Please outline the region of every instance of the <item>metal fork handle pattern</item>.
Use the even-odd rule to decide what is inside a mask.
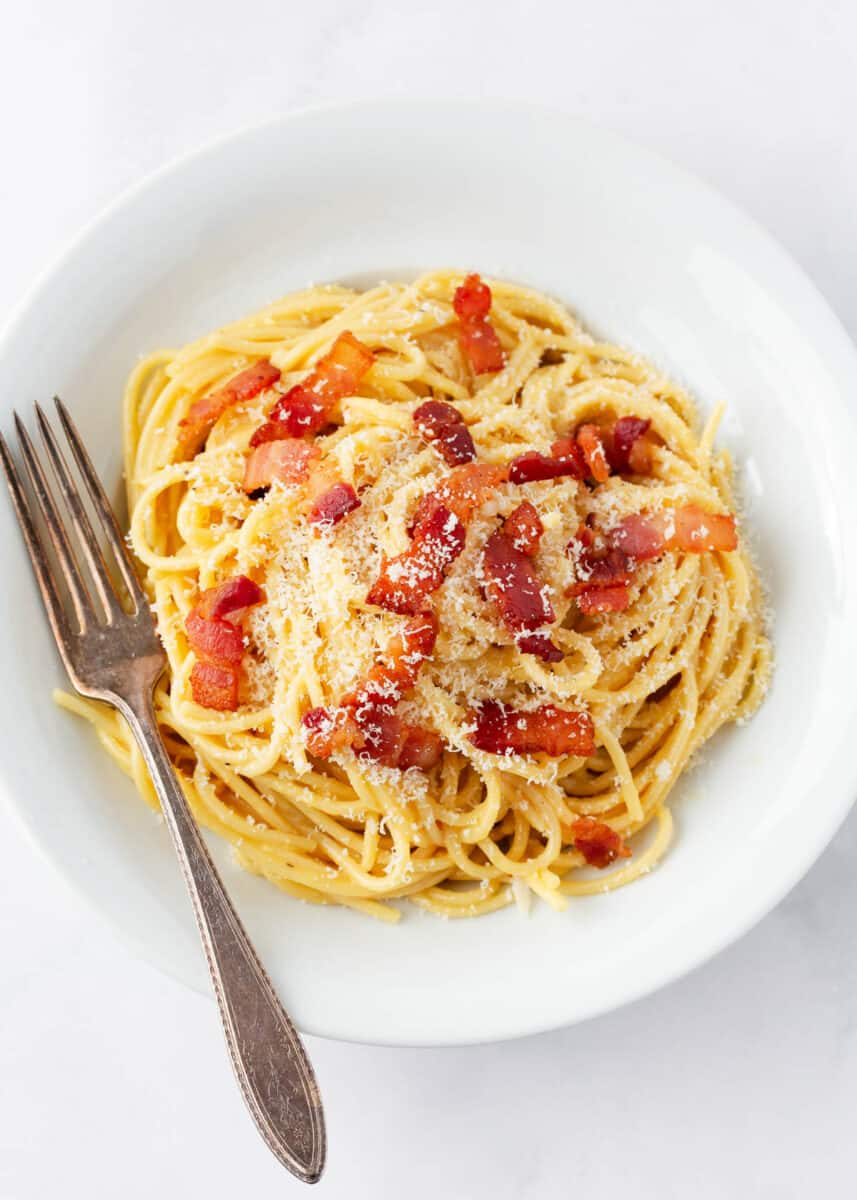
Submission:
[[[137,698],[117,704],[138,742],[161,804],[191,899],[223,1024],[233,1069],[245,1100],[268,1147],[281,1163],[306,1183],[318,1181],[325,1161],[325,1133],[321,1101],[316,1081],[294,1025],[287,1016],[227,894],[179,784],[158,729],[150,696],[141,693]]]

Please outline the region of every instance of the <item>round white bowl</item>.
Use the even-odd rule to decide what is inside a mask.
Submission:
[[[698,181],[646,151],[563,114],[498,104],[380,103],[304,112],[207,147],[154,175],[105,212],[30,295],[0,343],[0,422],[57,392],[69,403],[104,478],[116,485],[120,466],[120,397],[124,378],[139,355],[164,344],[176,346],[311,281],[372,281],[450,264],[522,281],[560,297],[595,331],[649,355],[689,386],[705,406],[725,399],[729,410],[720,435],[741,464],[748,522],[775,613],[776,674],[772,692],[752,723],[720,734],[674,795],[677,841],[657,871],[618,893],[575,900],[562,916],[539,906],[528,919],[513,909],[474,921],[446,922],[409,910],[396,928],[339,909],[308,907],[235,868],[223,843],[209,839],[238,907],[289,1008],[304,1031],[337,1038],[393,1044],[445,1044],[506,1038],[568,1024],[642,996],[702,962],[748,929],[795,884],[834,834],[857,792],[857,760],[851,751],[857,724],[857,484],[853,465],[857,356],[836,319],[807,278],[764,232]],[[35,840],[68,878],[147,958],[194,987],[208,987],[194,925],[166,833],[98,745],[89,727],[51,705],[50,688],[64,682],[9,507],[0,504],[4,585],[0,592],[6,685],[0,694],[0,782]]]

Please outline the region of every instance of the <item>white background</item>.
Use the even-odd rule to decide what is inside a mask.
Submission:
[[[804,3],[793,0],[606,0],[537,4],[348,0],[255,3],[23,0],[5,6],[0,46],[0,117],[4,164],[0,201],[0,320],[80,225],[144,172],[214,136],[306,103],[388,95],[490,95],[538,100],[584,114],[661,151],[715,184],[777,235],[820,286],[852,335],[857,337],[857,9],[851,0]],[[459,1050],[403,1051],[310,1042],[329,1116],[330,1160],[318,1194],[331,1198],[547,1198],[777,1198],[853,1192],[857,1153],[853,1132],[857,1091],[857,818],[852,818],[814,870],[771,917],[713,963],[657,996],[577,1028],[516,1043]],[[303,1189],[276,1165],[253,1130],[229,1076],[214,1006],[133,959],[42,863],[8,814],[0,810],[0,1200],[64,1197],[295,1196]],[[26,666],[5,655],[4,686]]]

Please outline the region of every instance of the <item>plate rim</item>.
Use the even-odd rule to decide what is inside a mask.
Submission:
[[[802,290],[801,302],[810,301],[841,355],[838,372],[844,365],[857,385],[857,348],[835,310],[810,275],[771,232],[711,183],[652,147],[560,106],[505,99],[450,99],[423,95],[402,100],[381,97],[344,102],[332,101],[301,106],[220,134],[175,155],[123,188],[74,233],[34,277],[0,328],[0,361],[8,351],[18,327],[38,304],[55,279],[113,217],[169,177],[180,173],[193,163],[260,134],[318,116],[423,109],[471,110],[496,115],[508,112],[560,120],[598,134],[619,150],[639,155],[717,205],[767,249],[777,267],[787,270]],[[605,1015],[660,990],[703,966],[745,935],[778,905],[806,875],[828,846],[857,801],[857,759],[849,772],[842,770],[841,798],[828,808],[826,821],[815,824],[800,853],[790,856],[790,869],[770,876],[767,886],[759,889],[754,905],[744,904],[731,921],[722,923],[718,936],[708,936],[703,945],[674,955],[672,966],[659,972],[657,982],[630,980],[616,997],[592,1002],[564,1020],[534,1016],[527,1023],[516,1017],[507,1025],[498,1011],[488,1033],[433,1036],[361,1035],[302,1022],[302,1031],[311,1035],[356,1044],[423,1047],[480,1045],[540,1034]],[[136,937],[113,910],[100,904],[93,893],[85,888],[66,861],[41,839],[8,777],[0,773],[0,791],[9,815],[39,856],[96,917],[135,954],[165,975],[201,994],[211,994],[191,976],[176,969],[154,942]]]

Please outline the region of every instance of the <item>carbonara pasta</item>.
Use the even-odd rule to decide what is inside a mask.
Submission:
[[[302,900],[346,905],[391,921],[399,918],[401,897],[443,916],[473,916],[537,896],[558,910],[572,897],[625,885],[653,867],[671,842],[669,795],[693,755],[725,723],[750,716],[765,693],[771,662],[759,583],[736,522],[729,456],[714,446],[717,412],[701,427],[692,399],[639,354],[592,339],[560,303],[522,286],[439,270],[408,284],[383,284],[363,292],[336,286],[311,287],[176,351],[158,351],[139,363],[128,381],[124,411],[125,467],[132,543],[170,663],[156,690],[156,714],[197,820],[230,842],[239,864]],[[91,720],[103,745],[156,807],[144,764],[120,716],[108,707],[61,694],[59,702]]]

